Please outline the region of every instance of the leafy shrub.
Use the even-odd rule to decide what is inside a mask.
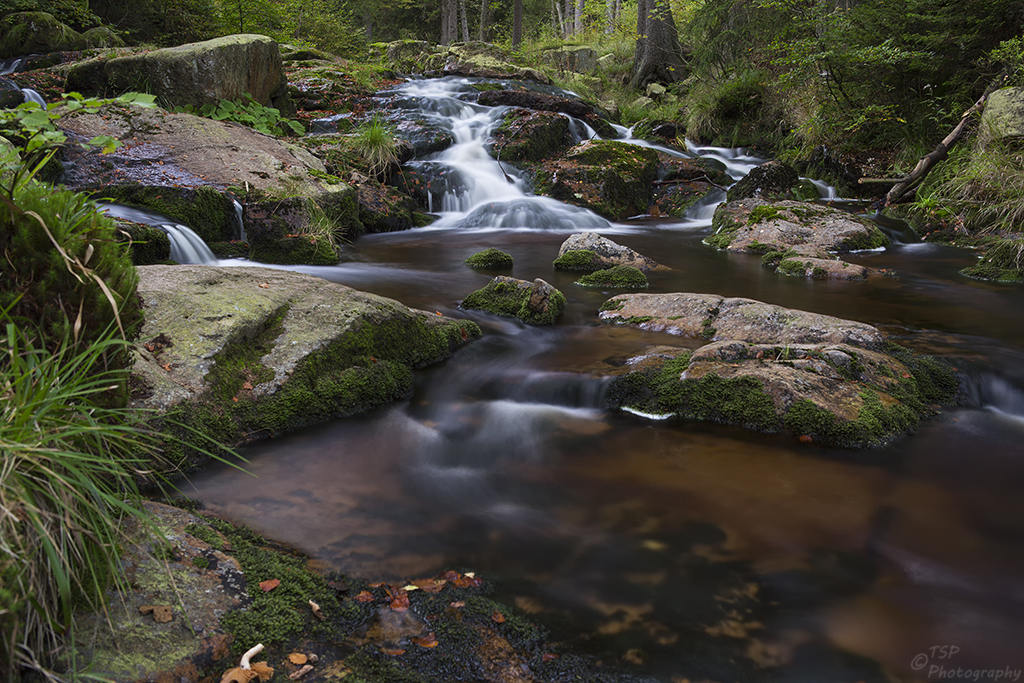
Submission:
[[[265,134],[280,136],[290,133],[301,135],[306,131],[300,122],[282,117],[278,109],[260,104],[247,92],[244,100],[233,100],[222,99],[218,104],[208,103],[197,109],[191,105],[176,108],[175,111],[193,114],[219,121],[231,121],[245,125]]]

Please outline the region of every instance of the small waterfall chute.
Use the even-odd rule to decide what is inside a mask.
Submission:
[[[142,209],[115,204],[102,204],[98,209],[114,217],[159,228],[169,235],[171,248],[171,259],[182,264],[215,264],[218,260],[203,239],[190,228],[171,219]]]

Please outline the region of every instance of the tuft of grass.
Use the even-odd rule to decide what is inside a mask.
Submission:
[[[125,408],[110,407],[107,395],[124,381],[124,370],[104,370],[104,356],[125,352],[130,343],[118,336],[115,327],[80,351],[67,334],[54,351],[36,343],[41,332],[5,311],[0,312],[0,506],[0,634],[0,662],[7,665],[0,677],[17,682],[21,667],[38,669],[61,647],[61,634],[70,629],[74,607],[102,608],[105,587],[125,581],[119,571],[118,546],[124,539],[120,521],[131,516],[149,525],[148,516],[139,505],[136,478],[156,457],[155,437]]]
[[[382,176],[392,166],[398,164],[398,153],[401,143],[395,135],[394,128],[376,113],[370,120],[359,126],[351,138],[351,146],[363,159],[367,163],[370,174],[376,177]]]

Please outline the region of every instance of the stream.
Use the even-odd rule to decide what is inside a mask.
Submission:
[[[416,165],[447,168],[455,188],[430,200],[440,219],[426,228],[360,237],[337,266],[292,268],[429,311],[477,320],[485,336],[441,364],[419,372],[413,397],[387,409],[246,447],[249,474],[215,465],[182,486],[211,512],[278,539],[345,573],[380,580],[412,580],[451,568],[472,569],[497,584],[497,598],[519,607],[571,648],[656,680],[856,681],[883,680],[1016,680],[1024,666],[1024,344],[1024,299],[1019,286],[977,282],[957,274],[977,258],[969,250],[919,243],[891,226],[883,226],[898,239],[887,250],[849,255],[848,260],[897,273],[860,282],[797,280],[765,269],[756,255],[722,253],[702,244],[721,193],[696,206],[685,220],[640,218],[613,224],[584,209],[531,195],[523,179],[508,182],[483,146],[504,110],[466,102],[467,78],[409,81],[390,94],[452,132],[456,145]],[[603,409],[604,376],[651,345],[696,347],[701,341],[598,323],[596,310],[613,292],[575,286],[576,274],[552,270],[559,246],[572,232],[596,231],[673,269],[649,274],[651,292],[703,292],[743,297],[874,324],[913,349],[956,358],[968,385],[969,405],[950,409],[892,448],[873,451],[841,451],[716,425],[655,421]],[[465,258],[490,246],[513,255],[517,279],[544,278],[567,295],[567,308],[556,325],[538,329],[457,306],[495,274],[465,267]],[[719,159],[735,179],[760,162],[738,150],[692,148],[690,152]],[[950,676],[956,668],[979,675]]]

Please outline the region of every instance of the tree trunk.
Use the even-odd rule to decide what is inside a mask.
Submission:
[[[459,0],[460,7],[462,34],[463,42],[469,42],[470,40],[467,11],[467,4],[468,0]]]
[[[478,35],[478,40],[482,42],[486,40],[486,28],[489,21],[489,5],[488,0],[481,0],[480,9],[480,17]]]
[[[630,82],[631,87],[639,88],[651,82],[671,83],[683,79],[683,69],[680,44],[668,0],[638,0],[638,35]]]
[[[448,45],[457,40],[457,0],[442,0],[442,7],[441,17],[442,21],[441,34],[441,44]]]
[[[363,13],[364,36],[368,43],[373,43],[373,20],[372,15],[368,13]]]
[[[586,0],[578,0],[575,8],[574,27],[574,32],[578,34],[583,31],[583,18]]]
[[[563,35],[568,36],[573,34],[574,0],[564,0],[563,25]]]
[[[616,21],[618,17],[618,4],[617,0],[606,0],[606,27],[605,32],[609,34],[614,32]]]
[[[513,27],[512,42],[513,47],[518,47],[522,40],[523,0],[515,0],[514,5]]]

